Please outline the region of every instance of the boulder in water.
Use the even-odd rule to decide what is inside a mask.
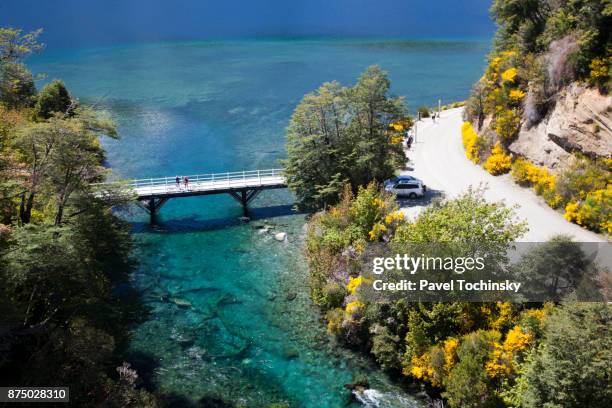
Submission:
[[[287,360],[289,360],[300,357],[299,356],[299,352],[296,348],[288,346],[283,349],[283,357]]]
[[[192,307],[192,303],[189,301],[185,299],[181,298],[171,298],[170,300],[176,305],[180,308],[184,308],[187,309]]]
[[[279,232],[274,235],[274,237],[277,241],[281,242],[286,240],[287,234],[284,232]]]

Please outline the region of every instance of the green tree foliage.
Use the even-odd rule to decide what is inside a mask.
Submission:
[[[489,385],[490,381],[485,372],[482,368],[489,357],[492,342],[496,340],[492,333],[480,330],[466,336],[457,350],[457,361],[444,383],[446,391],[442,394],[448,401],[451,407],[471,408],[492,407],[502,407],[495,394],[491,392]]]
[[[517,281],[523,282],[524,286],[530,291],[533,298],[561,299],[573,293],[580,292],[583,299],[596,299],[595,294],[599,292],[596,280],[599,271],[594,263],[585,254],[580,244],[572,241],[571,237],[559,235],[536,247],[522,257],[513,267]]]
[[[527,408],[544,407],[556,408],[607,407],[612,399],[612,332],[612,306],[604,303],[566,303],[552,315],[545,330],[543,344],[534,354],[527,366],[522,384],[524,391],[521,397],[522,406]]]
[[[0,27],[0,63],[13,62],[20,62],[33,53],[38,52],[44,48],[44,44],[38,43],[38,38],[42,32],[42,28],[29,33],[24,34],[22,29],[8,28],[4,28]]]
[[[73,104],[69,93],[62,81],[54,80],[43,88],[38,94],[35,106],[35,113],[38,118],[45,119],[49,119],[55,113],[59,113],[67,116]]]
[[[22,156],[24,162],[27,166],[29,176],[26,180],[26,190],[23,195],[20,216],[22,223],[29,223],[37,194],[42,194],[51,199],[56,208],[54,219],[56,224],[61,223],[66,205],[76,190],[86,190],[91,182],[99,180],[103,173],[102,162],[104,158],[104,153],[98,141],[98,135],[117,136],[114,126],[105,116],[83,107],[76,110],[73,118],[62,115],[53,116],[44,122],[30,123],[18,128],[15,143],[16,149]]]
[[[33,100],[36,91],[32,74],[23,64],[7,62],[0,64],[0,103],[9,108],[22,108],[30,106]]]
[[[100,111],[74,103],[61,81],[54,81],[39,94],[33,115],[30,98],[34,93],[33,85],[26,91],[9,83],[13,88],[0,88],[0,202],[2,213],[0,229],[0,307],[2,326],[0,333],[0,383],[34,386],[70,386],[70,401],[76,406],[133,407],[155,407],[157,403],[151,394],[137,388],[137,373],[119,359],[118,346],[125,343],[130,327],[147,314],[127,283],[132,267],[130,226],[112,214],[109,203],[91,194],[91,182],[104,180],[106,173],[102,165],[105,153],[100,144],[99,136],[116,137],[115,125]],[[41,47],[35,40],[39,32],[22,35],[20,30],[0,29],[0,61],[3,73],[16,67],[31,83],[31,75],[20,61]]]
[[[22,108],[28,106],[32,103],[35,90],[33,77],[29,70],[22,63],[25,58],[31,54],[40,51],[44,46],[37,41],[38,36],[43,31],[39,30],[25,34],[20,29],[4,28],[0,28],[0,104],[12,108]]]
[[[388,96],[390,83],[386,73],[374,65],[364,72],[354,87],[343,87],[337,82],[325,83],[316,92],[306,95],[294,111],[287,132],[287,147],[286,174],[289,186],[296,195],[298,206],[310,208],[318,208],[337,202],[345,182],[349,183],[354,191],[373,180],[381,181],[393,175],[396,164],[405,161],[401,143],[394,142],[389,129],[390,124],[397,121],[406,120],[406,109],[402,98]]]
[[[468,303],[406,303],[403,299],[377,302],[370,302],[360,297],[360,286],[367,283],[368,277],[363,275],[368,252],[374,245],[401,245],[411,243],[471,242],[486,249],[488,256],[496,250],[501,253],[525,231],[525,224],[516,221],[514,210],[497,203],[489,203],[484,200],[481,190],[469,191],[463,196],[429,207],[415,220],[409,223],[397,210],[397,206],[389,195],[381,192],[373,184],[360,190],[355,198],[348,189],[339,204],[314,216],[309,223],[305,251],[309,266],[311,287],[313,299],[328,311],[328,329],[348,343],[368,348],[382,367],[391,370],[402,370],[410,376],[413,359],[419,357],[431,347],[452,336],[490,327],[489,319],[496,319],[500,310],[484,314],[479,306]],[[343,301],[338,300],[338,293],[344,293]],[[357,319],[352,311],[358,309],[359,314]],[[341,285],[345,288],[342,292],[337,285]]]

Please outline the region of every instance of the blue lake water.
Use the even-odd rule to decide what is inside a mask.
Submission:
[[[292,407],[346,407],[350,393],[343,386],[364,375],[370,382],[369,407],[417,406],[416,400],[375,367],[369,359],[340,347],[327,335],[317,309],[309,302],[306,271],[300,252],[305,215],[291,213],[291,195],[283,190],[265,191],[253,204],[251,225],[237,222],[242,210],[230,197],[216,196],[171,200],[163,209],[156,227],[147,226],[147,216],[136,208],[124,214],[134,223],[139,267],[132,280],[151,309],[150,319],[134,329],[130,357],[150,387],[173,397],[176,406],[214,397],[247,407],[264,407],[269,403],[286,401]],[[80,100],[107,108],[118,124],[121,140],[107,140],[108,162],[116,177],[135,178],[260,169],[278,167],[278,160],[284,157],[284,131],[293,110],[301,97],[326,81],[337,80],[349,86],[369,64],[377,64],[389,72],[393,94],[403,95],[412,111],[422,104],[432,105],[465,99],[473,82],[481,75],[489,41],[410,41],[306,40],[284,41],[188,42],[129,45],[48,53],[30,61],[36,73],[46,73],[48,80],[61,77]],[[287,242],[279,242],[254,227],[265,223],[289,234]]]

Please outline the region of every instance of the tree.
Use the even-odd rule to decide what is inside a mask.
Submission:
[[[480,131],[484,122],[486,106],[486,84],[482,81],[478,81],[473,85],[466,107],[466,115],[469,120],[477,125],[477,130]]]
[[[587,258],[580,243],[573,242],[570,236],[558,235],[546,242],[537,246],[522,256],[520,261],[511,266],[517,281],[523,282],[524,289],[523,293],[529,297],[531,301],[539,301],[550,300],[557,301],[570,294],[578,292],[582,299],[595,299],[599,292],[596,281],[598,270],[592,259]]]
[[[0,103],[11,109],[22,108],[30,106],[36,91],[32,74],[25,66],[19,63],[7,62],[0,64]]]
[[[86,107],[79,107],[74,112],[74,116],[66,118],[61,114],[57,114],[44,122],[27,124],[18,130],[16,144],[24,159],[30,177],[26,184],[20,209],[20,220],[25,224],[30,222],[35,196],[44,188],[52,192],[56,204],[55,225],[61,224],[65,207],[75,190],[87,191],[89,183],[99,179],[103,171],[102,165],[104,154],[97,138],[99,134],[116,138],[116,130],[113,123],[102,114]]]
[[[29,176],[24,186],[24,190],[21,196],[21,201],[19,215],[20,220],[24,224],[28,224],[30,221],[35,198],[46,175],[52,150],[55,148],[59,135],[49,123],[30,123],[23,126],[18,129],[15,144],[16,149],[21,155]]]
[[[38,42],[38,37],[42,32],[42,28],[23,35],[23,30],[11,28],[0,28],[0,64],[15,62],[20,62],[33,53],[38,52],[44,48],[44,44]]]
[[[442,395],[447,399],[451,407],[471,408],[490,407],[500,406],[495,395],[489,388],[489,382],[483,367],[491,351],[493,341],[497,340],[495,332],[477,331],[466,336],[457,350],[457,362],[450,372],[444,383],[446,390]]]
[[[526,368],[524,377],[521,381],[525,390],[521,397],[522,406],[527,408],[536,407],[564,408],[593,407],[608,407],[612,397],[612,313],[612,307],[605,303],[568,303],[563,304],[549,319],[545,330],[543,344],[532,357]]]
[[[425,209],[414,223],[399,228],[395,238],[396,242],[417,243],[436,243],[463,242],[481,244],[486,244],[489,249],[495,248],[504,252],[508,249],[508,245],[513,242],[527,231],[527,224],[516,219],[515,209],[506,207],[502,202],[492,203],[485,200],[483,189],[471,189],[455,199],[435,204]]]
[[[43,88],[38,94],[35,109],[36,116],[41,119],[48,119],[55,113],[60,113],[67,116],[70,112],[70,108],[74,105],[71,97],[63,82],[58,80],[54,80]]]
[[[19,108],[27,106],[31,103],[35,90],[33,78],[31,72],[21,63],[25,58],[31,54],[40,51],[44,46],[36,40],[43,30],[39,30],[24,34],[21,29],[5,28],[0,28],[0,102],[10,108]]]
[[[344,184],[348,182],[353,190],[374,180],[381,181],[393,175],[395,165],[404,160],[402,145],[392,138],[389,129],[390,124],[397,121],[406,120],[406,110],[403,99],[388,96],[390,84],[386,74],[380,68],[372,66],[362,75],[355,86],[350,88],[343,87],[337,82],[325,83],[316,92],[306,95],[294,111],[287,132],[287,148],[288,158],[285,162],[288,184],[297,197],[298,206],[305,208],[318,208],[337,202]]]

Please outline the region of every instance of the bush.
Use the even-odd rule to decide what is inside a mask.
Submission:
[[[506,109],[496,115],[495,120],[495,130],[498,135],[502,140],[506,141],[510,141],[514,139],[518,133],[520,125],[521,118],[520,113],[513,109]]]
[[[589,192],[597,190],[605,189],[607,185],[612,184],[612,167],[604,160],[592,160],[586,157],[577,157],[571,165],[564,171],[560,175],[557,182],[557,189],[566,204],[571,201],[584,200]]]
[[[428,107],[426,106],[422,106],[418,108],[418,113],[419,113],[421,118],[426,118],[430,117],[430,111]]]
[[[567,204],[564,216],[567,220],[596,231],[612,233],[612,186],[607,187],[609,188],[593,191],[588,193],[585,200],[579,203],[574,201]]]
[[[597,57],[593,59],[589,65],[590,71],[589,82],[603,90],[607,89],[609,84],[610,76],[610,58],[605,59]]]
[[[466,155],[468,159],[475,163],[479,163],[482,150],[484,146],[484,139],[479,136],[474,129],[470,122],[464,122],[461,129],[462,133],[462,138],[463,144],[466,150]]]
[[[562,197],[557,193],[556,186],[557,184],[556,177],[549,172],[546,168],[539,167],[522,158],[518,158],[512,165],[512,175],[514,179],[519,185],[533,187],[536,193],[544,198],[548,205],[554,208],[560,205],[563,201]]]
[[[484,165],[484,167],[490,174],[495,175],[499,175],[507,173],[511,168],[512,164],[510,156],[505,154],[499,142],[492,148],[492,153],[487,159]]]
[[[60,113],[67,114],[72,102],[71,97],[63,82],[58,80],[54,80],[43,88],[38,95],[35,107],[35,113],[38,118],[43,119],[47,119],[55,113]]]
[[[337,283],[328,283],[323,289],[323,297],[322,302],[328,309],[332,309],[336,308],[341,307],[345,297],[348,293],[346,289],[341,285]]]

